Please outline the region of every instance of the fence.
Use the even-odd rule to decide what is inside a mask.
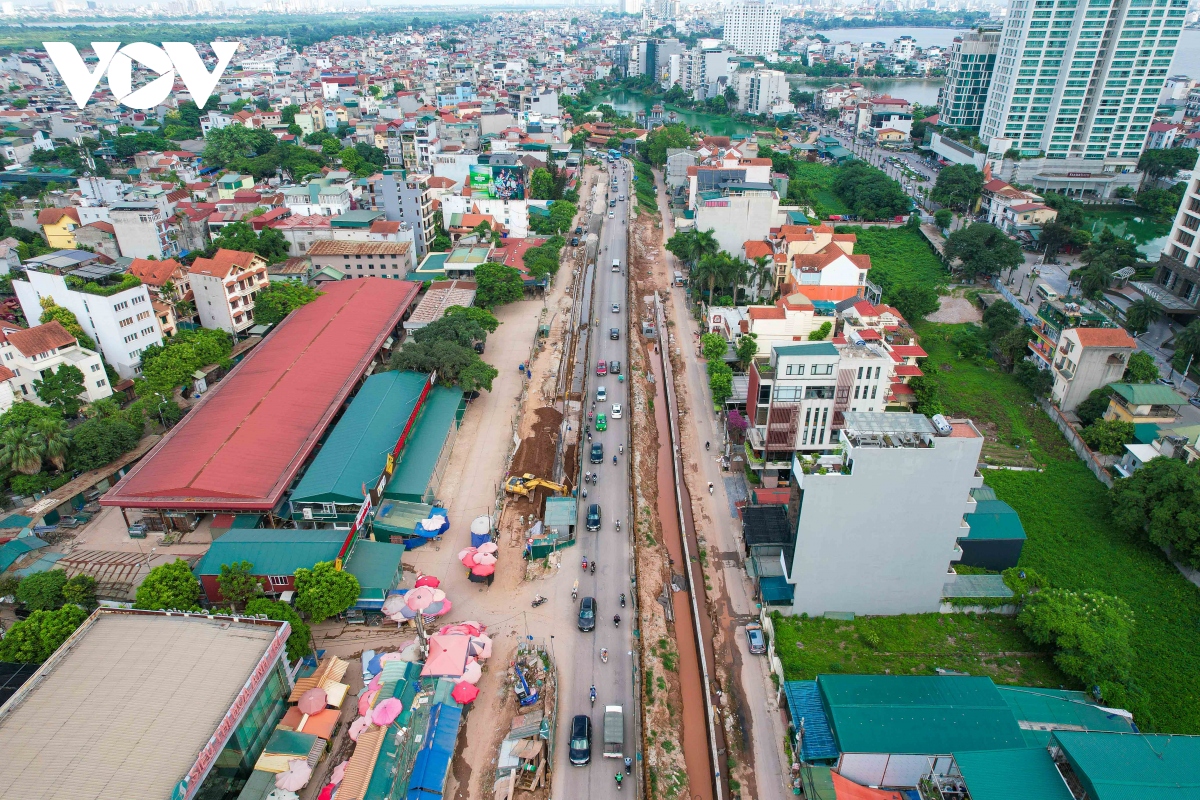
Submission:
[[[999,278],[992,278],[992,284],[1008,302],[1016,308],[1026,322],[1032,325],[1036,324],[1036,315],[1027,308],[1019,298],[1003,285]]]
[[[1113,479],[1105,467],[1070,424],[1060,410],[1044,398],[1039,398],[1038,402],[1063,434],[1076,453],[1085,464],[1106,487],[1113,488]]]

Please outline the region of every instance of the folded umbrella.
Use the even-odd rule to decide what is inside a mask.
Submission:
[[[368,711],[370,710],[371,706],[378,694],[378,690],[374,691],[368,691],[359,698],[357,709],[359,714],[363,716],[367,715]]]
[[[459,552],[456,557],[461,561],[463,559],[468,555],[476,552],[476,547],[467,547],[460,551]]]
[[[482,667],[477,661],[470,660],[466,665],[461,679],[471,684],[477,684],[482,676]]]
[[[357,718],[352,722],[348,732],[349,737],[354,741],[357,741],[359,737],[371,724],[370,719],[366,716],[362,716]]]
[[[491,656],[492,644],[491,639],[485,635],[480,635],[471,639],[471,646],[469,650],[477,659],[486,659]]]
[[[341,783],[344,777],[348,764],[348,760],[344,760],[336,766],[335,766],[330,775],[329,782],[330,784],[335,786]]]

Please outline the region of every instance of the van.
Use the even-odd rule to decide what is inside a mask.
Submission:
[[[613,260],[611,272],[619,272],[621,269],[620,260],[616,258]]]
[[[1039,283],[1036,288],[1036,294],[1045,300],[1050,301],[1055,301],[1059,297],[1055,291],[1045,283]]]
[[[673,285],[679,287],[685,286],[685,283],[683,275],[681,271],[675,271],[673,274]]]

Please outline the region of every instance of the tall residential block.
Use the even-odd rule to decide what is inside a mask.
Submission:
[[[792,613],[819,616],[829,612],[849,612],[860,615],[885,615],[938,612],[947,585],[955,581],[952,565],[963,554],[957,541],[971,530],[963,517],[976,509],[970,491],[983,485],[977,467],[984,438],[969,420],[938,420],[945,426],[939,432],[927,417],[917,414],[847,412],[839,440],[840,456],[822,458],[817,466],[794,461],[792,498],[789,513],[797,522],[794,552],[786,579],[794,588]]]
[[[741,0],[725,7],[724,16],[723,40],[742,54],[764,56],[780,50],[782,9],[768,1]]]
[[[1195,169],[1187,184],[1187,188],[1177,213],[1168,242],[1162,251],[1153,283],[1135,283],[1136,288],[1159,302],[1168,313],[1193,313],[1200,305],[1200,215],[1200,169]]]
[[[991,87],[982,119],[980,135],[992,154],[1012,150],[1040,162],[1017,177],[1037,189],[1063,191],[1076,196],[1109,197],[1116,186],[1129,184],[1142,149],[1178,42],[1188,3],[1184,0],[1013,0],[1004,26]]]
[[[955,38],[949,54],[945,85],[939,91],[938,103],[939,123],[946,126],[975,128],[980,126],[995,66],[1000,40],[1000,31],[983,29]]]
[[[387,221],[402,221],[411,226],[415,236],[416,254],[418,261],[428,253],[435,236],[433,197],[429,189],[429,175],[409,174],[402,170],[384,170],[380,189]]]

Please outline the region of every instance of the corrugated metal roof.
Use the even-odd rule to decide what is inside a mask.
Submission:
[[[343,569],[358,578],[360,586],[360,599],[372,600],[382,602],[390,589],[394,588],[400,569],[401,558],[405,550],[404,545],[362,539],[356,541]]]
[[[1110,732],[1128,733],[1134,730],[1131,721],[1126,717],[1097,706],[1085,692],[1028,687],[997,686],[1002,698],[1010,707],[1029,740],[1029,733],[1039,734],[1039,744],[1047,745],[1054,729],[1071,729]]]
[[[1200,794],[1200,737],[1061,731],[1054,734],[1071,766],[1092,800],[1195,800]]]
[[[804,733],[801,743],[801,757],[805,762],[830,761],[838,757],[838,752],[817,686],[816,681],[785,681],[784,686],[784,693],[792,723],[799,729],[803,720]]]
[[[273,509],[351,391],[414,300],[419,287],[412,282],[365,278],[327,284],[323,296],[291,313],[146,456],[100,502],[128,508],[187,508],[240,511]]]
[[[817,680],[839,750],[852,753],[945,754],[963,751],[1018,748],[1026,746],[1017,721],[989,678],[960,676],[898,676],[820,675]]]
[[[241,529],[233,528],[214,541],[194,570],[195,575],[220,575],[221,564],[234,564],[244,560],[253,564],[252,573],[258,575],[291,575],[299,568],[311,569],[317,562],[335,560],[347,535],[347,531],[325,530],[272,529]]]
[[[1111,387],[1115,393],[1134,406],[1143,405],[1182,405],[1187,401],[1174,390],[1161,384],[1112,384]]]
[[[460,388],[440,386],[432,387],[391,479],[385,488],[384,497],[391,499],[422,501],[448,433],[453,424],[463,397]]]
[[[363,384],[324,443],[291,496],[292,502],[328,502],[355,504],[363,502],[363,483],[373,484],[383,471],[388,454],[395,445],[429,376],[420,373],[390,371],[371,376]]]
[[[1017,512],[1005,502],[998,500],[978,500],[975,512],[964,517],[971,529],[966,539],[977,540],[993,539],[1000,540],[1025,539],[1026,535]]]
[[[1016,797],[1025,800],[1073,800],[1073,796],[1045,747],[996,751],[982,751],[955,754],[955,759],[970,793],[971,800],[1011,800]]]
[[[944,584],[942,597],[947,598],[1009,598],[1014,596],[1012,589],[1007,586],[1002,575],[994,574],[965,574],[956,576],[955,580]]]

